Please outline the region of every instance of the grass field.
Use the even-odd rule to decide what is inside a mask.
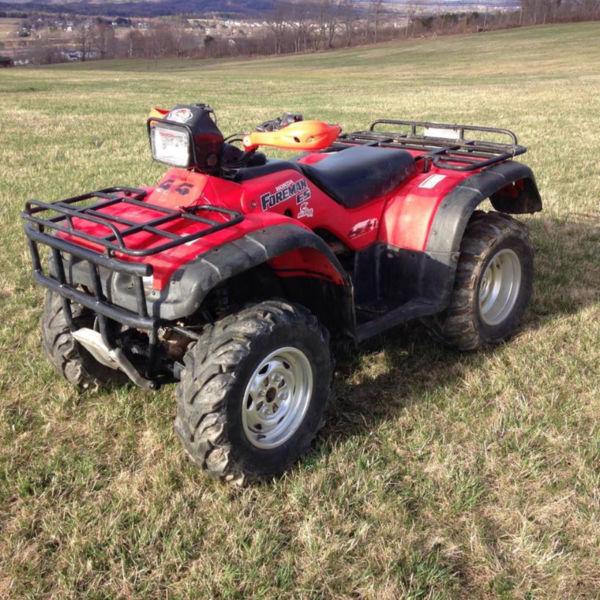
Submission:
[[[600,598],[600,394],[598,390],[600,323],[600,24],[581,24],[427,40],[348,51],[245,62],[101,62],[42,69],[11,69],[0,74],[0,598],[467,598]],[[163,170],[149,160],[144,120],[149,106],[204,100],[216,107],[223,131],[235,132],[288,109],[339,122],[347,128],[361,127],[380,116],[457,121],[513,128],[531,151],[525,158],[536,172],[546,211],[528,219],[537,253],[537,278],[534,300],[521,335],[494,351],[461,356],[431,342],[418,324],[398,329],[342,364],[335,383],[336,398],[314,452],[286,476],[272,484],[237,490],[206,479],[186,458],[172,432],[173,389],[148,394],[132,387],[110,392],[80,395],[55,375],[41,353],[38,325],[43,292],[33,285],[18,215],[27,197],[53,199],[114,184],[152,183]]]

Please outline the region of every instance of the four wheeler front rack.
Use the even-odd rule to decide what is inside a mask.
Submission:
[[[50,203],[33,200],[27,202],[22,216],[24,220],[43,228],[47,228],[85,240],[103,247],[108,255],[112,257],[116,251],[126,256],[142,257],[152,255],[206,236],[241,222],[244,218],[239,212],[217,206],[201,205],[191,205],[177,210],[145,201],[146,191],[133,188],[113,187]],[[156,217],[138,221],[119,215],[102,212],[107,208],[118,204],[145,209],[157,213]],[[147,232],[165,239],[163,243],[146,248],[132,248],[127,246],[126,241],[127,237],[142,232]],[[203,230],[181,235],[160,227],[181,219],[189,224],[196,223],[206,225]],[[106,228],[110,233],[104,236],[93,235],[74,226],[73,219],[81,219]],[[218,215],[220,220],[199,216],[198,213]],[[88,205],[83,203],[96,198],[100,201]]]
[[[236,224],[243,220],[241,213],[220,207],[204,205],[195,205],[177,210],[144,201],[147,192],[136,188],[114,187],[51,203],[34,200],[28,202],[22,216],[32,258],[34,275],[37,282],[61,296],[66,322],[72,332],[77,330],[71,307],[71,301],[86,307],[96,315],[96,325],[106,346],[119,353],[115,345],[109,320],[116,321],[129,327],[147,331],[149,340],[147,357],[143,376],[130,365],[126,372],[141,387],[156,387],[155,366],[160,320],[148,312],[143,279],[152,275],[153,269],[151,264],[123,260],[115,255],[142,257],[155,254],[200,238]],[[112,303],[103,288],[101,269],[130,276],[136,299],[136,310],[129,310]],[[132,218],[106,213],[101,210],[119,204],[124,204],[153,211],[157,216],[149,219],[136,221]],[[72,261],[87,263],[90,282],[90,289],[84,290],[71,282],[65,267]],[[149,248],[140,249],[127,246],[127,238],[139,232],[150,233],[165,241]],[[188,223],[199,223],[207,226],[199,231],[186,234],[176,234],[159,226],[175,223],[179,218]],[[74,219],[90,222],[103,227],[108,233],[103,236],[91,234],[78,228]],[[38,245],[49,247],[51,252],[50,272],[45,274]],[[56,233],[88,241],[105,250],[100,252],[89,249]],[[194,334],[171,324],[171,329],[178,330],[191,338]],[[195,213],[219,215],[219,221]]]
[[[483,169],[523,154],[528,150],[519,144],[516,135],[511,131],[506,129],[453,124],[447,124],[421,121],[378,119],[370,125],[369,130],[342,134],[333,146],[366,145],[418,151],[423,151],[424,155],[415,157],[426,161],[426,171],[431,164],[441,169],[464,171]],[[499,137],[510,141],[471,139],[475,132],[491,138]],[[378,129],[378,126],[395,126],[395,130]]]

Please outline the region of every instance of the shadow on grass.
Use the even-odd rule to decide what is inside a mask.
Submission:
[[[336,398],[323,437],[326,445],[318,453],[324,453],[332,440],[368,433],[382,420],[392,418],[412,404],[423,401],[431,394],[460,380],[467,370],[482,368],[486,357],[496,350],[490,349],[475,353],[462,353],[445,348],[431,339],[423,326],[418,323],[409,323],[363,346],[357,356],[341,358],[335,385]],[[528,220],[532,239],[536,252],[536,270],[533,300],[523,325],[524,330],[541,328],[557,318],[574,314],[600,301],[600,212],[596,215],[571,215],[569,220],[534,217]]]
[[[600,301],[600,211],[594,214],[574,213],[564,219],[548,218],[533,218],[528,223],[536,252],[535,294],[526,326],[536,327],[556,318],[574,314]]]

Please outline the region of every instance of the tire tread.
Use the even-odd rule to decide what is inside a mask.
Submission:
[[[226,409],[228,392],[236,377],[236,366],[253,351],[253,345],[260,335],[267,335],[277,327],[283,325],[308,328],[321,337],[323,344],[329,345],[329,333],[308,310],[301,306],[278,300],[270,300],[245,308],[205,328],[202,339],[190,346],[184,358],[184,366],[177,392],[178,402],[175,430],[192,460],[213,477],[240,484],[261,477],[243,470],[234,458],[226,432]],[[306,451],[312,439],[306,442],[306,447],[300,448],[299,453]]]
[[[423,321],[433,338],[447,345],[463,351],[472,351],[487,345],[499,344],[510,335],[505,335],[495,339],[484,339],[476,317],[477,285],[480,267],[499,240],[514,237],[522,241],[529,250],[533,254],[526,225],[503,213],[497,212],[486,212],[478,210],[474,212],[467,226],[461,245],[460,259],[456,271],[454,289],[449,307],[444,313],[434,316]],[[531,295],[530,281],[526,293]]]
[[[47,292],[41,319],[41,328],[42,348],[57,372],[72,384],[83,390],[95,391],[100,388],[125,383],[129,380],[125,374],[113,369],[108,368],[97,361],[79,345],[72,335],[67,324],[60,295],[52,292]],[[80,305],[71,304],[73,319],[77,321],[85,320],[83,309]]]

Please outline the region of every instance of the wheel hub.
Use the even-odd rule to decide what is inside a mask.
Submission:
[[[301,350],[291,347],[285,347],[272,352],[260,363],[251,376],[244,394],[242,410],[242,422],[244,431],[249,441],[255,446],[262,449],[270,449],[281,445],[295,433],[301,424],[312,397],[313,385],[313,374],[311,365],[306,356]]]
[[[503,322],[511,313],[516,303],[521,287],[522,272],[521,263],[516,253],[510,249],[503,249],[493,256],[486,268],[481,279],[479,289],[479,311],[482,321],[488,325],[495,326]]]

